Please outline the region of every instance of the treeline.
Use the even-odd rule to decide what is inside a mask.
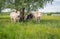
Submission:
[[[56,14],[60,14],[60,12],[45,12],[47,13],[42,13],[45,14],[49,15]]]

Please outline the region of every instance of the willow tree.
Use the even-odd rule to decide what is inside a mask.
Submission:
[[[43,8],[45,4],[46,5],[48,3],[52,3],[53,0],[9,0],[11,7],[12,5],[11,9],[12,7],[17,10],[21,10],[22,11],[21,14],[22,20],[24,20],[24,11],[26,8],[27,11],[32,10],[36,10],[38,8]]]

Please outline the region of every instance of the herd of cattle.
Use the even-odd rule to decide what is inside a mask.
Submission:
[[[25,16],[24,15],[24,20],[31,20],[32,19],[36,21],[40,22],[40,21],[42,14],[41,12],[37,11],[33,11],[29,12],[29,14]],[[20,19],[21,15],[20,17],[21,12],[19,11],[14,11],[10,13],[10,15],[11,21],[16,22],[18,21],[19,23],[19,21],[21,18]]]

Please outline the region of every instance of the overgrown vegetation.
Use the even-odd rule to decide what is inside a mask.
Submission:
[[[33,21],[24,22],[23,24],[23,22],[17,23],[15,23],[11,22],[8,14],[6,15],[4,15],[0,14],[0,39],[60,39],[60,16],[42,16],[41,21],[40,23],[37,23]]]

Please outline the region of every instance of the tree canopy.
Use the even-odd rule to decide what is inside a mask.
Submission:
[[[7,0],[0,0],[0,14],[1,12],[2,7],[3,8],[6,1]]]
[[[39,8],[43,8],[45,4],[46,5],[48,3],[52,3],[53,0],[0,0],[0,11],[2,7],[6,8],[10,8],[14,9],[12,8],[17,9],[25,8],[27,10],[35,10]]]
[[[12,8],[12,7],[16,9],[19,9],[24,8],[34,10],[38,8],[43,8],[44,6],[45,5],[50,2],[51,4],[53,0],[11,0],[7,0],[7,3],[9,1],[9,5],[8,3],[7,7]]]

